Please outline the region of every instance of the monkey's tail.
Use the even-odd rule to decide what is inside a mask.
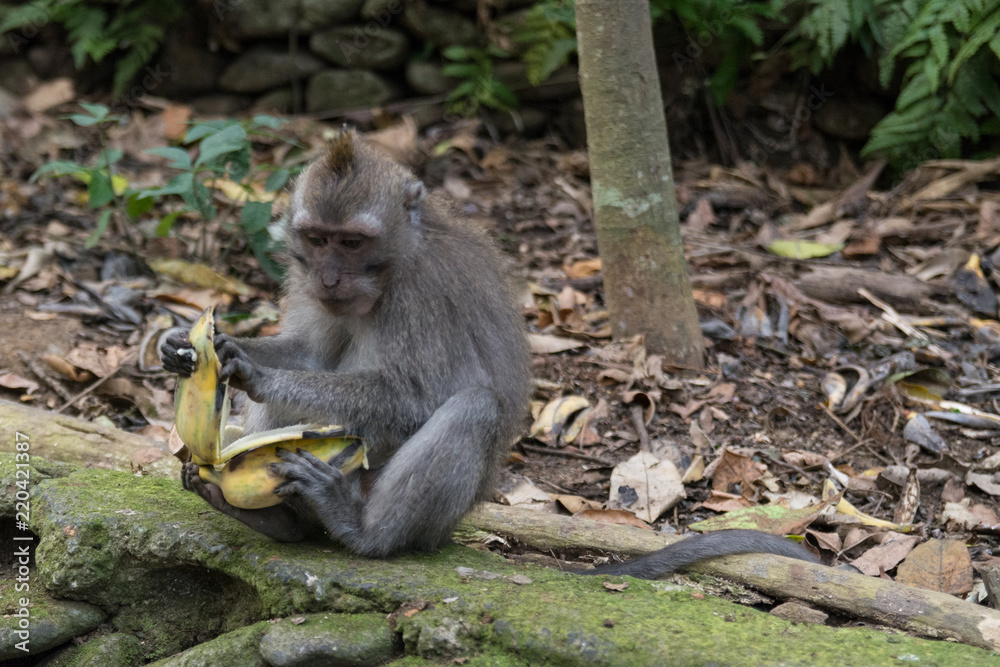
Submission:
[[[692,536],[650,554],[621,563],[616,563],[578,572],[583,575],[600,575],[609,576],[626,575],[644,579],[655,579],[686,568],[704,559],[720,556],[748,553],[760,553],[784,556],[819,564],[820,560],[801,545],[780,536],[753,530],[725,530]]]

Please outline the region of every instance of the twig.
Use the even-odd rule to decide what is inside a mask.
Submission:
[[[520,446],[524,451],[534,453],[569,458],[573,458],[597,463],[607,467],[613,467],[613,464],[605,460],[589,455],[568,450],[561,450],[542,447],[521,443]]]
[[[931,342],[929,337],[911,324],[895,310],[892,306],[878,298],[865,288],[857,288],[857,293],[883,311],[882,319],[891,324],[907,335],[925,342],[927,350],[943,360],[949,360],[953,355]]]
[[[65,396],[63,397],[68,400],[54,412],[60,413],[94,391],[105,382],[117,374],[125,364],[132,360],[134,353],[131,352],[122,359],[122,363],[103,377],[97,380],[75,396],[69,398]]]
[[[645,425],[644,412],[644,406],[637,404],[630,405],[630,414],[632,423],[636,430],[639,438],[641,451],[651,452],[651,444],[649,435]]]
[[[823,409],[830,418],[847,433],[854,439],[856,443],[861,443],[862,439],[849,428],[840,418],[836,416],[828,406],[822,405]]]
[[[19,357],[28,367],[33,374],[65,400],[71,395],[68,389],[64,386],[48,373],[42,365],[22,350],[17,351]]]

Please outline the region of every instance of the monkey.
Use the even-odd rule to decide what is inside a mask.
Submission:
[[[303,423],[340,424],[367,444],[370,470],[343,474],[339,469],[340,455],[326,462],[305,451],[279,450],[274,472],[287,480],[275,489],[284,502],[270,508],[250,510],[229,506],[218,487],[200,479],[195,463],[184,464],[181,483],[217,509],[277,541],[295,542],[322,532],[360,556],[383,558],[404,552],[437,550],[449,540],[455,524],[474,503],[490,497],[508,452],[522,429],[530,394],[530,361],[522,316],[509,287],[501,252],[485,232],[464,221],[442,196],[428,192],[414,173],[372,147],[355,130],[345,130],[297,177],[283,229],[287,274],[281,302],[283,327],[277,335],[257,338],[214,337],[223,379],[249,396],[244,425],[246,434]],[[696,536],[640,558],[587,571],[582,574],[626,574],[643,578],[657,578],[708,557],[749,552],[771,553],[817,562],[812,554],[784,538],[743,529]],[[160,350],[165,370],[188,376],[194,368],[185,332],[168,335]]]

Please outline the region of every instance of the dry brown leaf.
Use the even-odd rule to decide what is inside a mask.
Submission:
[[[653,522],[664,512],[685,497],[685,491],[676,466],[668,460],[659,460],[649,452],[641,451],[629,459],[617,465],[612,472],[610,482],[611,489],[610,502],[616,503],[618,507],[626,506],[640,518],[648,522]],[[637,496],[633,503],[624,502],[623,493],[627,493],[627,489],[631,489]]]
[[[573,514],[574,518],[583,518],[608,523],[622,525],[629,525],[653,531],[653,528],[630,512],[622,510],[592,509],[587,509]]]
[[[23,98],[22,102],[27,109],[35,113],[43,112],[51,108],[71,101],[76,98],[73,81],[69,78],[62,77],[40,84],[33,91]]]
[[[714,470],[712,485],[713,490],[728,492],[731,485],[739,484],[744,493],[748,493],[755,482],[763,476],[768,470],[764,464],[755,462],[749,457],[737,454],[726,447],[723,452]]]
[[[794,450],[782,452],[782,459],[788,463],[800,467],[804,467],[823,466],[827,461],[827,457],[821,454],[811,452]]]
[[[600,273],[602,268],[601,258],[594,258],[585,260],[578,261],[563,267],[563,271],[569,279],[577,279],[586,278]]]
[[[531,352],[535,354],[554,354],[580,348],[586,345],[582,342],[577,340],[544,334],[533,334],[529,333],[528,338]]]
[[[102,378],[119,369],[124,361],[128,353],[123,347],[116,345],[101,347],[91,342],[81,342],[65,356],[65,361],[80,369],[89,371],[98,378]]]
[[[955,595],[962,595],[972,590],[974,581],[971,560],[967,547],[962,541],[932,539],[914,548],[897,570],[896,581],[908,585]]]
[[[996,526],[1000,521],[995,512],[990,508],[981,504],[971,505],[971,500],[967,498],[959,502],[945,502],[941,517],[941,521],[951,530],[969,530],[981,526]]]
[[[843,542],[839,534],[832,532],[821,532],[810,528],[806,530],[805,534],[807,538],[812,538],[816,545],[825,550],[839,554],[843,547]]]
[[[11,372],[5,373],[0,373],[0,387],[15,390],[24,389],[26,394],[29,396],[39,389],[39,383]]]
[[[183,104],[169,104],[163,110],[161,115],[163,122],[165,138],[172,141],[180,140],[184,137],[188,129],[188,121],[190,120],[192,113],[191,107]]]
[[[713,490],[710,496],[701,506],[718,512],[727,512],[752,506],[754,503],[740,495]]]
[[[913,535],[906,535],[889,531],[883,538],[880,544],[868,550],[861,556],[851,563],[865,574],[871,576],[877,576],[892,569],[910,553],[919,540],[919,536]]]
[[[528,480],[524,479],[510,491],[505,493],[501,493],[502,497],[507,504],[513,506],[518,506],[523,508],[541,511],[551,511],[554,505],[550,496],[537,487]]]
[[[629,585],[627,581],[619,583],[612,583],[607,581],[603,583],[603,587],[613,592],[621,592],[627,589]]]
[[[716,217],[708,197],[701,197],[685,221],[690,230],[703,232],[709,227],[716,222]]]
[[[601,508],[601,503],[578,496],[563,494],[559,494],[550,496],[572,514],[576,514],[582,511],[589,510],[597,510]]]
[[[403,116],[398,123],[383,129],[365,134],[367,140],[375,144],[393,156],[396,160],[405,164],[411,161],[416,151],[417,133],[417,126],[412,116]]]

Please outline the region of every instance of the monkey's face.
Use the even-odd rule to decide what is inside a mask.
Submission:
[[[325,227],[307,227],[297,230],[299,251],[292,254],[306,270],[310,294],[333,314],[339,316],[363,316],[368,314],[379,300],[383,292],[383,278],[387,264],[381,237],[369,229],[363,233],[353,226],[349,226],[345,229],[333,229]]]

